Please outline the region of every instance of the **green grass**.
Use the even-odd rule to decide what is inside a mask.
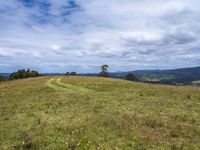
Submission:
[[[200,88],[162,85],[155,85],[130,82],[122,80],[96,77],[41,77],[12,81],[8,81],[0,83],[0,150],[21,149],[54,150],[77,149],[83,150],[92,149],[121,149],[128,150],[139,149],[137,150],[148,149],[157,150],[164,149],[183,149],[200,150]]]

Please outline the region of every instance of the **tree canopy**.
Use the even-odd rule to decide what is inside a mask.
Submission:
[[[68,76],[76,76],[78,74],[75,72],[66,72],[65,75]]]
[[[32,77],[36,77],[40,75],[39,74],[37,71],[32,70],[32,72],[30,69],[24,70],[26,69],[22,69],[20,70],[19,70],[16,72],[11,73],[9,77],[9,79],[13,80],[16,79],[20,79]]]
[[[133,81],[137,81],[136,75],[135,77],[132,73],[130,73],[126,75],[126,80]]]
[[[106,64],[105,64],[101,66],[101,71],[99,75],[99,76],[104,77],[109,77],[108,70],[109,66]]]

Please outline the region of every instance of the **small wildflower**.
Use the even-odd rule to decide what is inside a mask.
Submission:
[[[25,144],[24,140],[22,143],[23,144]]]

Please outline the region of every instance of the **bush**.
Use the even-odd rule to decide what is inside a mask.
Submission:
[[[76,76],[78,74],[75,72],[70,72],[72,73],[68,72],[64,75],[68,76],[72,75],[70,76]]]
[[[4,80],[6,79],[2,76],[0,76],[0,82],[6,81]]]
[[[102,77],[109,77],[109,73],[104,71],[103,71],[101,72],[100,72],[99,76]]]
[[[70,75],[70,72],[68,72],[64,74],[67,76]]]
[[[27,78],[31,77],[35,77],[39,76],[39,73],[38,72],[33,70],[31,72],[28,68],[28,70],[22,69],[23,70],[19,70],[16,72],[12,72],[14,73],[10,74],[9,78],[10,80],[19,79]]]
[[[75,76],[78,74],[75,72],[71,72],[70,75]]]
[[[137,78],[131,73],[130,73],[126,75],[126,80],[133,81],[137,81]]]

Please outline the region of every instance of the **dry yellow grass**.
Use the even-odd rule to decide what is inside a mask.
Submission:
[[[0,149],[39,149],[43,150],[48,149],[54,150],[67,149],[158,149],[200,149],[200,88],[160,85],[155,85],[130,82],[122,80],[105,78],[91,77],[40,77],[0,83]]]

